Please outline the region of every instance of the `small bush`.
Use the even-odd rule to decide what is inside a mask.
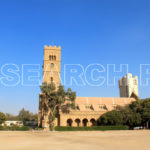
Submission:
[[[3,126],[5,127],[1,126],[0,125],[0,130],[7,131],[29,131],[31,129],[27,126],[23,126],[21,127],[13,125],[14,126],[7,127],[9,126]]]
[[[127,130],[130,128],[127,126],[99,126],[85,127],[62,127],[59,126],[55,127],[55,130],[58,131],[100,131],[115,130]]]
[[[0,130],[4,130],[4,127],[2,126],[0,126]]]
[[[6,121],[6,117],[4,113],[0,112],[0,125]]]

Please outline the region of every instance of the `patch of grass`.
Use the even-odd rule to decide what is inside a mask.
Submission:
[[[127,130],[130,128],[127,126],[99,126],[85,127],[63,127],[57,126],[56,128],[55,126],[55,131],[100,131],[115,130]]]
[[[27,126],[23,126],[21,127],[13,125],[13,126],[8,127],[6,126],[0,126],[0,130],[3,131],[29,131],[30,129],[31,128]]]

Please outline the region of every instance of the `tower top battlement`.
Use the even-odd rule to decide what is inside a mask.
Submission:
[[[45,44],[44,49],[52,50],[56,49],[54,50],[61,50],[61,46],[56,47],[58,46],[50,46],[52,45],[48,46],[46,45]]]
[[[130,73],[128,73],[128,74],[119,80],[120,95],[120,97],[132,97],[133,94],[137,96],[139,99],[138,86],[138,76],[137,76],[132,77],[134,76]]]

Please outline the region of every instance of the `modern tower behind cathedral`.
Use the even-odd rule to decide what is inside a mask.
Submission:
[[[133,78],[131,73],[128,73],[128,74],[119,80],[120,95],[120,97],[134,97],[139,98],[138,87],[138,78],[139,77],[135,76]]]

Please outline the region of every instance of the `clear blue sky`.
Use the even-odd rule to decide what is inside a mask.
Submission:
[[[7,63],[17,64],[21,69],[21,64],[39,64],[42,66],[43,62],[43,49],[44,45],[62,45],[62,69],[64,64],[81,64],[85,67],[90,64],[96,63],[104,65],[105,67],[109,64],[115,64],[119,67],[120,64],[129,64],[129,72],[139,76],[140,70],[139,64],[149,64],[150,48],[150,0],[0,0],[0,67]],[[0,84],[0,111],[16,114],[23,107],[33,112],[38,112],[38,95],[40,91],[39,86],[25,87],[20,84],[14,87],[6,87]],[[88,85],[81,87],[74,85],[71,88],[76,91],[78,96],[118,97],[119,95],[118,85],[109,87],[105,84],[100,87],[92,87]],[[140,97],[143,98],[150,97],[149,90],[150,90],[150,86],[145,87],[141,86],[139,89]],[[42,67],[41,69],[41,76],[42,74]],[[2,77],[1,72],[0,77]]]

